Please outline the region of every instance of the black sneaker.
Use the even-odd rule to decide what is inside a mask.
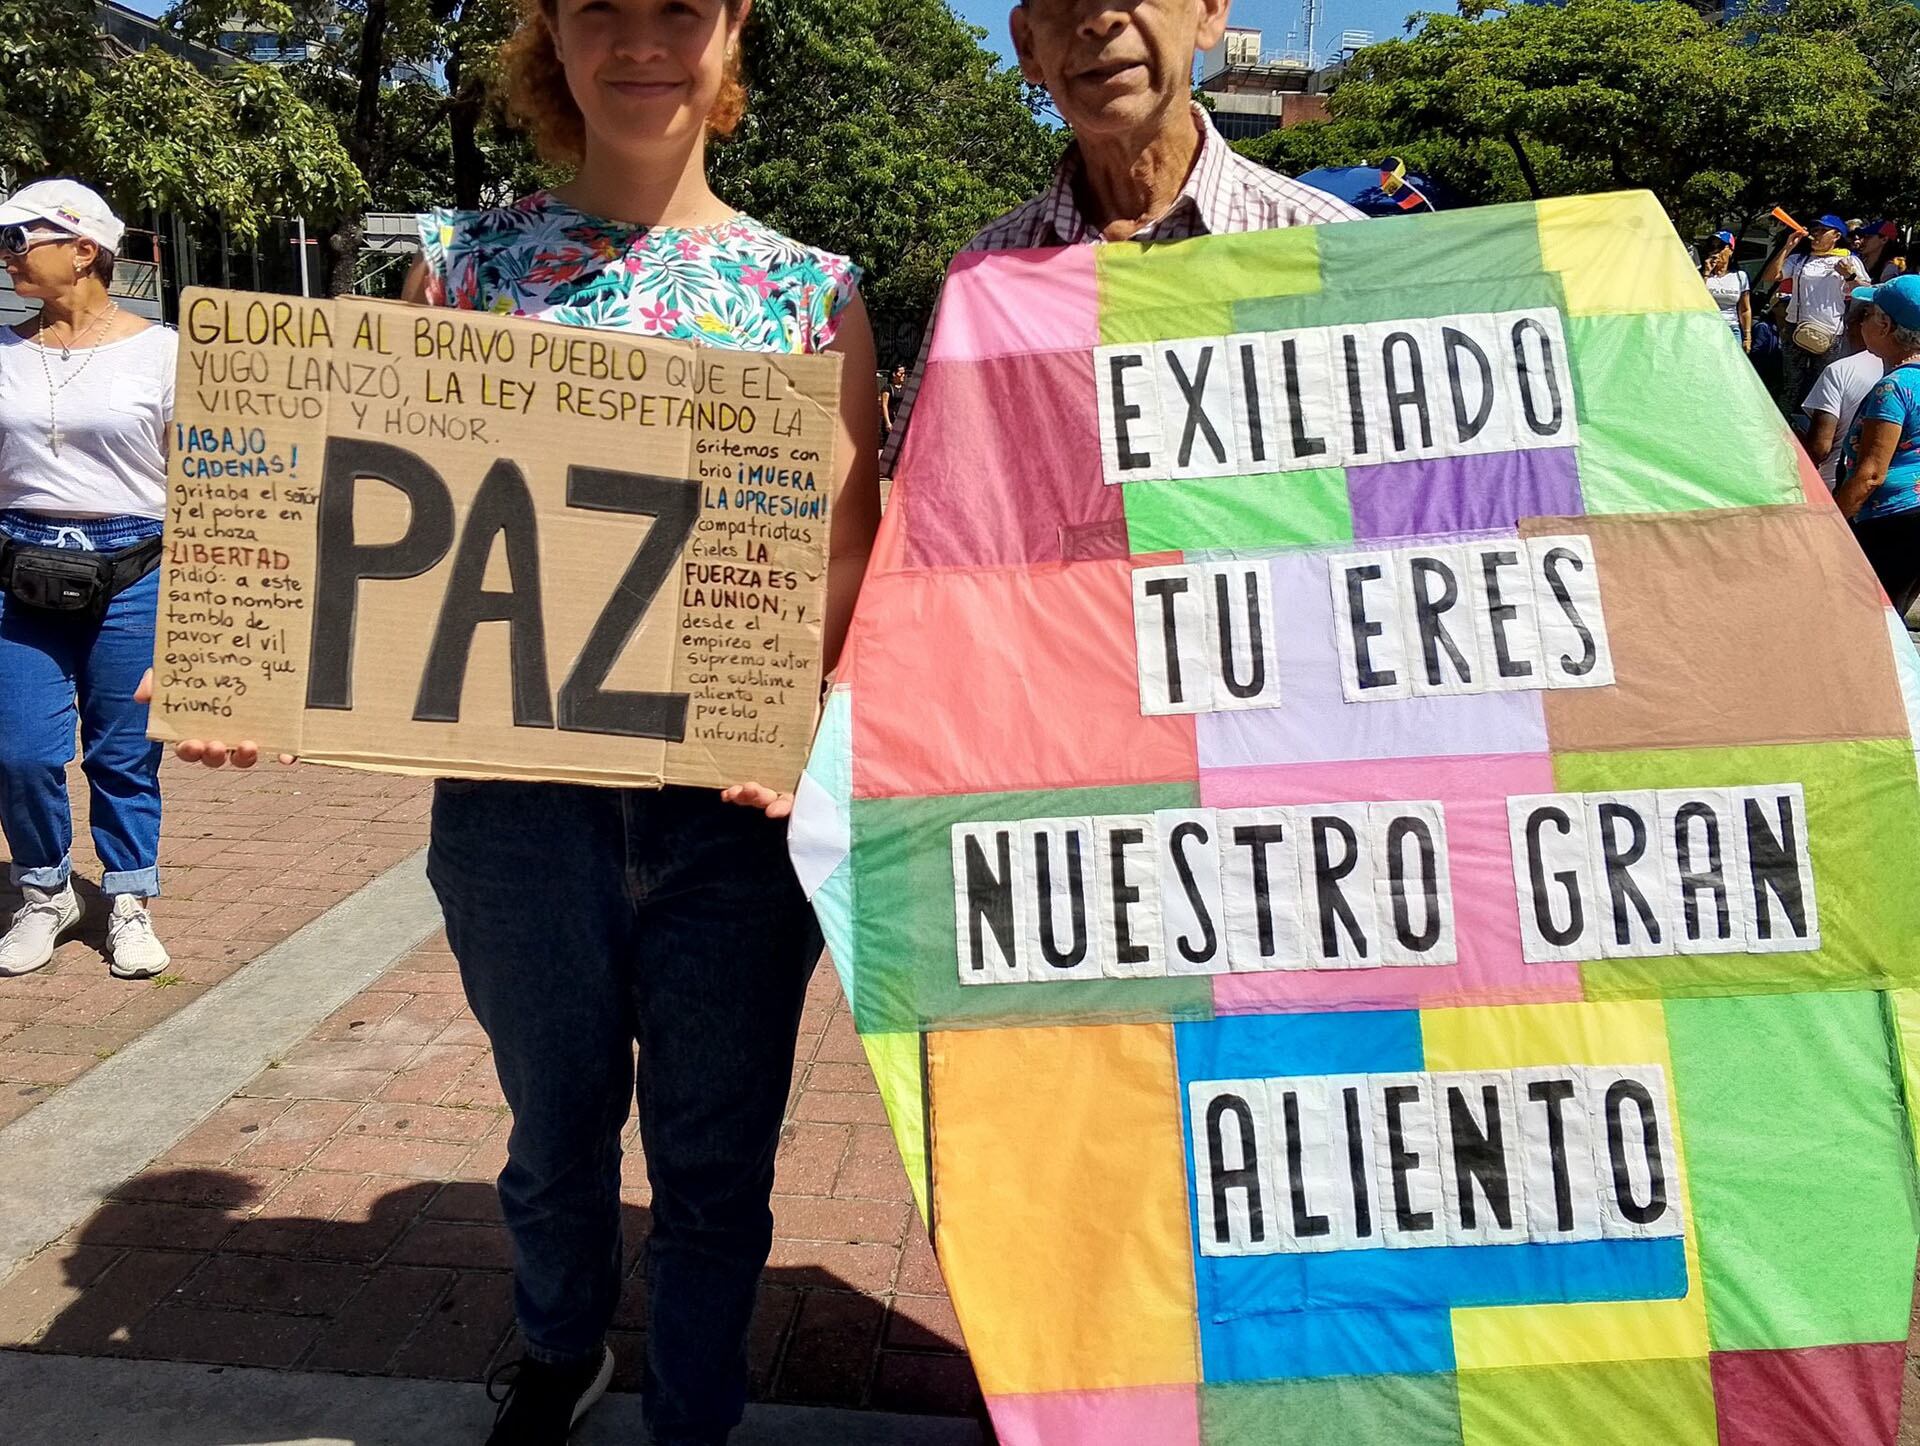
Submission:
[[[612,1351],[604,1347],[600,1358],[575,1365],[554,1366],[526,1357],[498,1368],[488,1380],[488,1397],[499,1404],[495,1424],[485,1446],[565,1446],[575,1425],[606,1391],[615,1366]]]

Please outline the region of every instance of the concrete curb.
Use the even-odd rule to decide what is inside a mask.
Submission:
[[[0,1400],[5,1400],[5,1437],[10,1446],[313,1446],[478,1446],[491,1426],[494,1407],[476,1385],[0,1352]],[[973,1421],[779,1406],[756,1406],[733,1438],[733,1446],[981,1446],[981,1433]],[[609,1395],[589,1415],[572,1438],[572,1446],[636,1446],[646,1439],[637,1395]]]
[[[425,850],[391,869],[0,1132],[0,1280],[94,1211],[112,1190],[150,1164],[254,1076],[423,941],[440,925],[439,907],[425,878]]]

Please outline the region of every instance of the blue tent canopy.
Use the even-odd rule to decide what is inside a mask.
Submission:
[[[1296,178],[1302,183],[1336,196],[1369,215],[1388,216],[1457,208],[1463,203],[1449,189],[1413,172],[1406,172],[1397,189],[1390,193],[1384,183],[1391,167],[1379,166],[1319,167]]]

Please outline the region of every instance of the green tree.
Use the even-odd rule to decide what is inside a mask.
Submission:
[[[1895,79],[1916,92],[1913,11],[1903,0],[1791,0],[1780,14],[1740,12],[1718,24],[1681,0],[1569,0],[1561,6],[1468,1],[1458,15],[1417,15],[1412,34],[1360,51],[1329,102],[1334,118],[1312,135],[1264,139],[1254,154],[1278,165],[1321,150],[1350,164],[1391,150],[1475,200],[1489,201],[1632,187],[1650,188],[1684,228],[1757,217],[1776,204],[1816,212],[1840,204],[1866,207],[1891,184],[1871,176],[1902,165],[1888,157]]]
[[[289,85],[329,118],[337,138],[363,183],[363,204],[344,209],[327,233],[330,289],[337,295],[352,291],[359,280],[365,209],[414,210],[434,203],[476,207],[530,186],[538,168],[530,147],[506,125],[496,92],[497,52],[517,16],[512,0],[180,0],[172,18],[183,34],[206,39],[241,22],[284,39],[300,57],[280,67]]]
[[[358,203],[360,179],[329,123],[269,68],[235,63],[208,75],[176,57],[154,49],[130,56],[115,54],[95,31],[91,7],[64,0],[0,0],[0,170],[15,181],[56,172],[85,177],[126,210],[173,210],[194,218],[218,218],[240,236],[250,239],[269,218],[297,206],[320,216]]]
[[[751,103],[739,135],[714,151],[715,184],[727,200],[800,239],[849,254],[868,271],[867,302],[883,321],[925,319],[951,256],[983,223],[1038,193],[1059,155],[1065,137],[1038,119],[1041,95],[981,44],[985,33],[958,20],[942,0],[758,0],[746,42]]]
[[[1920,175],[1901,139],[1920,132],[1920,8],[1905,0],[1797,0],[1778,13],[1758,12],[1749,21],[1756,32],[1785,41],[1797,40],[1824,46],[1847,45],[1858,51],[1872,73],[1873,109],[1868,123],[1869,141],[1852,157],[1853,167],[1834,177],[1840,188],[1835,194],[1858,198],[1859,210],[1909,219],[1920,215]],[[1831,198],[1818,202],[1823,208],[1835,203]]]
[[[795,236],[849,254],[869,271],[868,300],[880,318],[923,319],[951,254],[985,221],[1032,195],[1044,182],[1064,139],[1038,118],[1040,95],[981,44],[982,32],[959,21],[941,0],[758,0],[746,44],[752,104],[738,136],[714,149],[715,184],[731,202]],[[185,34],[210,35],[239,19],[308,46],[307,57],[283,68],[289,84],[331,119],[375,209],[409,210],[437,204],[481,206],[552,180],[500,106],[497,50],[515,23],[513,0],[182,0],[176,16]],[[330,235],[332,289],[350,290],[358,275],[362,214],[350,208]]]

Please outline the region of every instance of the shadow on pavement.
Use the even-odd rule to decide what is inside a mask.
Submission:
[[[65,1304],[26,1350],[47,1355],[191,1363],[218,1368],[273,1367],[309,1384],[302,1416],[327,1403],[326,1374],[468,1382],[458,1415],[490,1423],[492,1410],[480,1386],[491,1369],[517,1357],[506,1243],[492,1184],[424,1181],[391,1189],[345,1219],[254,1210],[261,1188],[245,1176],[222,1168],[148,1170],[76,1232],[62,1264]],[[889,1307],[823,1267],[780,1267],[766,1272],[749,1344],[752,1396],[777,1413],[795,1406],[865,1406]],[[643,1378],[646,1208],[626,1203],[622,1209],[625,1287],[611,1342],[618,1360],[614,1391],[637,1392]],[[966,1369],[959,1344],[928,1332],[916,1341],[909,1326],[903,1349],[925,1351],[929,1367]],[[435,1260],[403,1248],[421,1229],[462,1239],[471,1261]],[[295,1437],[261,1435],[259,1441],[356,1442],[321,1419]],[[339,1425],[351,1432],[361,1391],[341,1385]],[[974,1391],[962,1410],[993,1440]],[[898,1321],[888,1350],[902,1345]],[[228,1446],[210,1435],[203,1446]],[[119,1439],[76,1435],[74,1441]]]

